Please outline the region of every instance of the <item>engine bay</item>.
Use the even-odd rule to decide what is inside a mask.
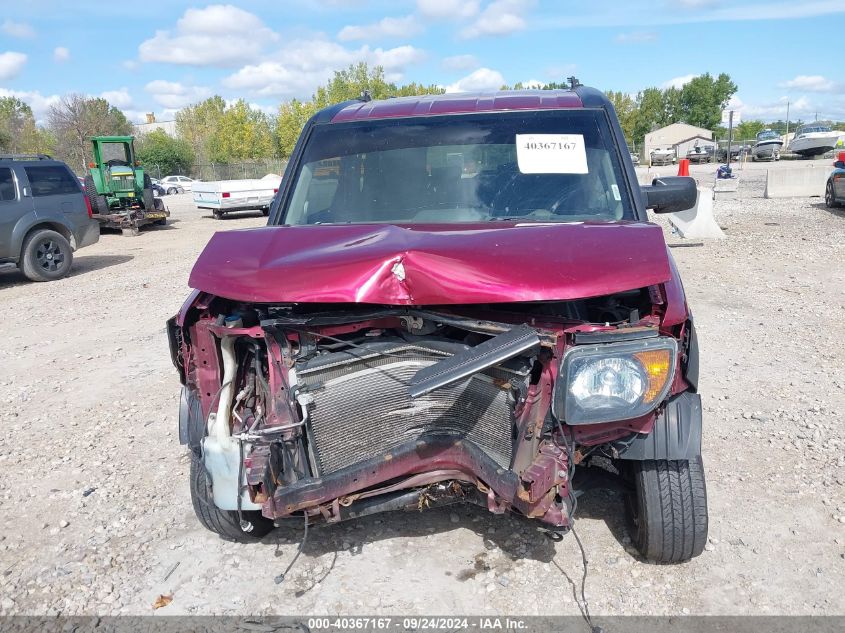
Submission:
[[[646,288],[578,301],[415,307],[334,304],[291,304],[269,305],[237,303],[200,293],[182,327],[171,328],[174,357],[188,391],[186,413],[191,419],[184,440],[201,452],[218,508],[235,512],[258,511],[275,520],[300,514],[330,522],[387,509],[421,509],[433,504],[471,501],[498,513],[513,511],[560,529],[568,527],[575,506],[570,473],[589,449],[646,429],[653,418],[589,427],[570,427],[554,415],[552,401],[561,357],[576,335],[603,333],[656,334],[660,323],[661,299],[659,288]],[[419,376],[427,377],[430,384],[421,386]]]

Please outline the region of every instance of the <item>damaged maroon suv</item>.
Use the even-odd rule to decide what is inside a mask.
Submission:
[[[191,449],[191,494],[200,523],[227,539],[256,540],[285,519],[330,523],[390,510],[418,510],[463,501],[530,519],[549,531],[565,532],[572,526],[578,498],[598,470],[624,488],[635,545],[646,559],[678,563],[700,554],[705,544],[708,520],[702,459],[697,341],[682,285],[659,226],[648,222],[646,208],[669,213],[693,207],[697,190],[691,178],[665,178],[640,187],[612,106],[600,92],[580,86],[571,90],[444,95],[342,103],[319,112],[307,123],[291,158],[266,227],[217,233],[202,252],[189,278],[193,293],[168,326],[172,358],[181,378],[180,440]]]

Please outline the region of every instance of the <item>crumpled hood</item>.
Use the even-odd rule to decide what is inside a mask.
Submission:
[[[566,300],[604,295],[669,281],[671,274],[668,255],[661,228],[649,223],[541,224],[520,225],[508,223],[469,225],[321,225],[259,228],[215,233],[199,257],[188,280],[190,287],[233,300],[252,302],[364,303],[394,305],[431,305]]]

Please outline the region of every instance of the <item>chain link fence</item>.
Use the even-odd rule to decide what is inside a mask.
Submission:
[[[258,179],[268,174],[282,175],[288,162],[286,159],[270,159],[261,161],[230,163],[196,163],[184,168],[180,168],[168,173],[164,172],[159,165],[147,163],[144,168],[152,178],[160,179],[172,175],[184,175],[195,179],[207,181],[251,179]]]

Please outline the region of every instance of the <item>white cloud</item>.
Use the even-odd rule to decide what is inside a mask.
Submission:
[[[12,79],[18,75],[26,63],[28,58],[27,55],[19,52],[8,51],[0,54],[0,80],[5,80]]]
[[[794,79],[781,83],[780,86],[790,89],[803,90],[810,92],[829,93],[845,91],[845,84],[840,84],[835,82],[820,75],[797,75]]]
[[[60,99],[60,95],[53,95],[45,96],[37,91],[17,91],[0,88],[0,98],[5,97],[15,97],[28,104],[32,110],[37,123],[43,123],[45,119],[50,106],[58,103]]]
[[[464,55],[458,55],[444,58],[441,62],[442,67],[448,70],[469,70],[467,69],[478,67],[478,60],[474,55],[466,54]]]
[[[673,78],[663,83],[661,87],[665,89],[672,88],[681,89],[681,88],[699,75],[696,73],[694,73]]]
[[[179,109],[202,100],[210,96],[211,92],[207,87],[201,86],[187,86],[177,82],[162,80],[155,80],[146,84],[145,90],[152,95],[154,101],[168,109]]]
[[[266,42],[278,40],[278,36],[255,15],[231,5],[211,5],[201,9],[188,9],[177,22],[174,30],[158,30],[152,38],[145,41],[139,46],[139,58],[146,62],[160,62],[184,65],[225,67],[253,61],[259,58]]]
[[[417,16],[410,15],[398,18],[386,17],[376,23],[358,26],[345,26],[338,34],[338,40],[342,41],[363,40],[375,40],[394,37],[407,37],[419,33],[422,28]]]
[[[121,109],[129,108],[133,104],[133,100],[127,88],[123,87],[118,90],[100,92],[99,97],[108,101],[111,105]]]
[[[271,117],[277,115],[279,111],[278,105],[269,105],[252,102],[248,103],[248,104],[251,109],[262,112],[266,115]]]
[[[405,67],[418,62],[424,58],[424,52],[410,45],[406,45],[387,49],[364,46],[357,49],[350,49],[330,40],[294,40],[268,60],[260,63],[245,66],[222,81],[223,85],[232,90],[245,91],[256,96],[307,97],[322,83],[329,79],[333,71],[359,61],[365,61],[374,66],[383,66],[387,81],[401,81]]]
[[[642,2],[614,3],[591,3],[593,11],[579,15],[565,13],[560,15],[549,15],[535,25],[537,29],[552,30],[598,27],[640,26],[653,28],[659,25],[719,22],[786,20],[801,19],[845,13],[845,4],[840,0],[784,0],[762,3],[724,2],[725,6],[716,6],[706,11],[655,11],[650,4],[645,7]]]
[[[0,27],[0,31],[12,37],[23,39],[28,38],[32,38],[36,34],[34,30],[29,24],[20,22],[15,22],[9,19],[5,19]]]
[[[142,123],[146,122],[147,111],[138,110],[130,109],[121,109],[123,113],[130,122],[135,123]],[[166,118],[161,120],[167,120]]]
[[[506,35],[525,29],[526,22],[523,16],[534,4],[533,0],[495,0],[488,4],[475,21],[469,26],[462,30],[461,35],[466,38],[473,38],[485,35]]]
[[[789,106],[790,118],[794,120],[814,114],[816,106],[811,101],[805,97],[791,100],[785,96],[781,97],[777,100],[760,103],[745,103],[739,96],[733,96],[729,102],[728,107],[741,112],[743,120],[752,120],[756,119],[769,120],[785,120],[787,113],[787,103]]]
[[[652,42],[658,39],[657,33],[648,31],[633,31],[635,32],[621,33],[615,37],[615,42],[622,44],[631,44]]]
[[[499,90],[506,82],[501,72],[483,67],[447,86],[445,91],[450,93],[459,92],[479,92]]]
[[[64,47],[56,47],[53,52],[53,57],[55,62],[62,63],[66,61],[70,58],[70,52],[68,48]]]
[[[529,79],[521,82],[525,89],[542,89],[546,84],[546,83],[536,79]]]
[[[309,72],[296,71],[279,62],[263,62],[255,65],[248,65],[223,80],[223,85],[230,89],[244,91],[254,95],[263,96],[303,97],[310,93],[318,84],[327,78],[327,73],[314,70]]]
[[[471,17],[478,13],[480,6],[480,0],[417,0],[417,9],[420,14],[426,17],[434,19],[463,19]]]

